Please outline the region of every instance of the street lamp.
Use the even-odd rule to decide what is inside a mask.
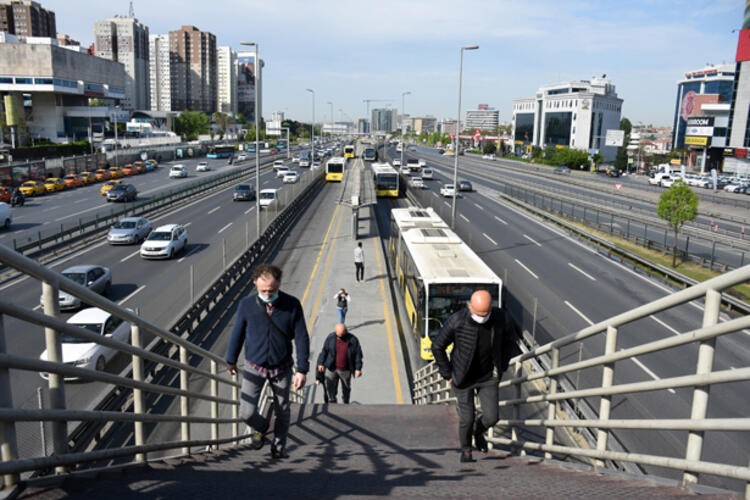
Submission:
[[[451,212],[451,228],[455,231],[456,204],[456,200],[458,191],[457,182],[457,177],[459,158],[460,134],[460,126],[462,86],[462,76],[463,54],[465,50],[475,50],[479,48],[478,44],[461,47],[460,52],[459,78],[458,89],[458,105],[456,129],[456,140],[454,150],[454,162],[453,183],[454,191],[452,199]]]
[[[287,152],[287,159],[291,158],[290,157],[290,129],[287,127],[282,127],[282,130],[286,132]]]
[[[402,101],[402,106],[401,110],[402,114],[401,125],[401,143],[400,166],[403,166],[403,152],[405,144],[405,127],[404,123],[405,111],[404,97],[411,94],[410,90],[401,93]]]
[[[258,93],[259,71],[261,67],[259,45],[255,42],[249,42],[243,41],[239,43],[245,46],[255,47],[254,104],[255,143],[255,163],[256,215],[256,238],[260,238],[260,230],[261,224],[260,215],[259,192],[260,188],[259,175],[260,166],[259,157],[259,125],[258,108],[259,110]]]
[[[330,105],[331,115],[331,127],[329,136],[332,137],[333,135],[334,123],[333,108],[333,104],[330,100],[326,103]]]
[[[118,116],[120,108],[120,106],[116,104],[115,109],[115,143],[114,147],[115,155],[115,166],[119,166],[118,157]]]
[[[315,160],[315,156],[314,151],[315,153],[314,137],[315,115],[315,91],[309,88],[305,90],[312,94],[312,114],[311,137],[311,167]]]

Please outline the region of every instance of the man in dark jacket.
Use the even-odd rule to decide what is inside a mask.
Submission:
[[[237,372],[237,361],[244,343],[245,361],[241,392],[241,417],[253,428],[252,445],[259,450],[264,443],[269,424],[266,418],[258,412],[258,402],[264,384],[267,380],[273,393],[276,418],[271,453],[273,458],[286,458],[285,448],[290,419],[290,382],[296,391],[304,387],[309,366],[309,338],[302,307],[298,299],[279,290],[282,274],[281,268],[268,264],[262,264],[254,269],[252,275],[257,292],[240,300],[227,349],[226,359],[228,372],[233,375]],[[292,376],[293,360],[292,341],[295,345],[297,364]]]
[[[498,387],[499,378],[508,366],[508,362],[514,351],[515,331],[503,310],[492,306],[492,296],[487,290],[478,290],[473,293],[467,307],[455,313],[447,320],[432,343],[432,350],[441,375],[452,387],[456,398],[459,417],[459,437],[461,449],[460,462],[472,462],[472,434],[477,448],[485,453],[488,449],[488,444],[484,432],[494,426],[498,419]],[[474,404],[475,393],[479,399],[481,407],[481,415],[475,419]],[[452,343],[453,349],[449,360],[446,350]]]
[[[327,337],[318,358],[318,373],[325,373],[325,378],[327,402],[337,403],[338,384],[341,380],[342,390],[342,402],[348,404],[350,399],[352,371],[356,379],[362,375],[362,352],[360,344],[356,336],[348,332],[343,323],[336,323],[334,332]]]

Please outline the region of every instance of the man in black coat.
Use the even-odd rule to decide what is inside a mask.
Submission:
[[[485,290],[477,290],[472,295],[467,307],[454,313],[445,323],[433,341],[432,349],[440,374],[452,387],[456,398],[459,417],[459,437],[461,449],[460,462],[472,462],[472,435],[477,449],[484,452],[489,449],[484,433],[494,426],[498,419],[498,387],[499,378],[508,366],[508,362],[514,351],[515,329],[506,316],[505,311],[493,306],[491,294]],[[481,415],[475,419],[474,403],[475,393],[479,399],[481,407]],[[452,343],[453,349],[449,359],[446,350]]]
[[[336,323],[334,332],[327,337],[318,358],[318,373],[325,373],[325,379],[327,402],[336,403],[337,399],[338,385],[340,380],[342,387],[342,402],[348,404],[350,400],[351,384],[351,377],[359,378],[362,374],[362,352],[360,344],[356,336],[348,332],[343,323]]]

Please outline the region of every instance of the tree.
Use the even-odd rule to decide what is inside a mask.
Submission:
[[[487,155],[490,154],[495,154],[496,150],[497,150],[497,146],[495,141],[488,140],[487,142],[486,140],[482,149],[482,153]]]
[[[222,140],[228,129],[229,125],[233,123],[233,120],[231,116],[225,113],[221,112],[215,112],[212,117],[213,121],[216,126],[219,136],[219,140]]]
[[[674,237],[672,253],[673,257],[672,266],[676,268],[676,257],[679,231],[685,222],[693,220],[697,217],[698,209],[698,196],[681,179],[677,179],[671,187],[660,196],[659,202],[657,208],[657,214],[661,219],[665,220],[674,232]]]
[[[183,137],[186,141],[196,140],[199,135],[208,133],[210,129],[209,117],[204,112],[184,110],[175,120],[175,125],[176,133]]]

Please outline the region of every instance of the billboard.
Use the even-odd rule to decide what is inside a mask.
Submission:
[[[605,146],[622,146],[624,142],[624,130],[613,129],[609,129],[606,131],[605,142]]]
[[[242,114],[247,120],[252,121],[255,119],[255,108],[256,56],[255,52],[239,52],[237,59],[237,90],[238,112]]]
[[[709,137],[713,136],[714,130],[714,117],[702,117],[691,117],[687,119],[686,132],[686,136],[702,136]]]
[[[703,136],[685,136],[685,141],[684,141],[686,145],[707,146],[708,144],[709,137]]]

